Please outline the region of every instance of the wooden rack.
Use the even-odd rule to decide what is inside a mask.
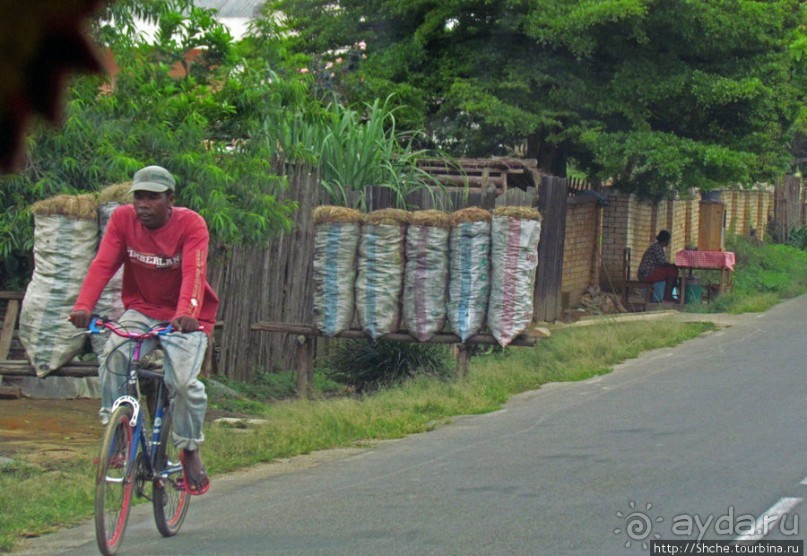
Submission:
[[[2,317],[2,327],[0,331],[0,376],[29,376],[36,377],[36,371],[26,358],[22,349],[18,346],[20,305],[25,292],[0,291],[0,301],[5,301],[5,312]],[[48,376],[79,377],[97,376],[97,363],[88,364],[76,362],[70,362],[52,372]],[[15,398],[21,395],[18,388],[5,386],[0,386],[0,397],[8,397]]]

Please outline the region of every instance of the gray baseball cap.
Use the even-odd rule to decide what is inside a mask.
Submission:
[[[129,190],[130,193],[137,191],[164,192],[169,191],[173,193],[175,190],[175,179],[169,171],[159,166],[148,166],[137,171],[133,177],[133,183]]]

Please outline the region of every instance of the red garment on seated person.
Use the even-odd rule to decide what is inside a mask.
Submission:
[[[658,266],[654,267],[650,274],[643,280],[646,283],[650,283],[652,284],[661,281],[665,281],[671,284],[678,276],[678,271],[677,267],[673,265],[667,266]]]

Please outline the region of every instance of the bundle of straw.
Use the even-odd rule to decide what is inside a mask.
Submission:
[[[472,222],[491,221],[491,215],[489,211],[476,207],[469,207],[453,212],[450,216],[450,222],[452,226],[456,226],[459,224],[467,222]]]
[[[422,210],[409,213],[409,223],[414,226],[426,226],[444,228],[449,228],[451,224],[450,219],[448,214],[442,211],[436,210]]]
[[[406,224],[409,220],[409,214],[407,211],[399,209],[387,208],[389,209],[380,209],[367,214],[364,219],[364,223],[375,225],[387,225]]]
[[[31,209],[34,214],[40,216],[56,216],[60,215],[80,220],[97,220],[97,208],[98,204],[95,195],[91,194],[83,194],[81,195],[58,195],[54,197],[40,201],[32,205]]]
[[[502,206],[504,207],[499,207],[493,210],[493,215],[518,219],[531,220],[541,220],[541,214],[535,209],[524,206]]]
[[[114,203],[126,204],[132,202],[132,196],[128,191],[132,184],[131,181],[111,185],[103,189],[99,192],[98,199],[99,204]]]
[[[314,224],[331,223],[360,223],[364,220],[362,213],[355,209],[337,206],[326,205],[317,207],[312,212]]]

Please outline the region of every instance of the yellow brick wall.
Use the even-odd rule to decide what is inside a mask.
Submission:
[[[725,205],[726,217],[726,236],[748,236],[753,228],[758,239],[763,239],[766,231],[769,214],[772,208],[773,196],[772,190],[764,186],[759,186],[749,190],[740,190],[722,191],[720,199]]]
[[[641,257],[647,247],[652,244],[659,230],[666,229],[671,232],[672,240],[667,252],[667,257],[674,261],[674,254],[689,244],[697,244],[699,231],[699,198],[664,201],[654,204],[638,200],[635,196],[607,191],[608,205],[600,209],[595,203],[569,204],[567,214],[562,291],[563,301],[571,307],[577,306],[589,285],[598,283],[608,291],[622,281],[623,253],[626,247],[631,248],[631,278],[635,279]],[[773,191],[763,187],[751,190],[725,191],[720,196],[726,207],[726,234],[747,235],[753,227],[759,239],[763,240],[773,203]],[[596,268],[597,228],[599,218],[601,249],[599,256],[602,268]]]
[[[634,196],[621,194],[615,191],[607,191],[608,205],[603,209],[602,232],[602,250],[601,257],[603,269],[600,278],[601,285],[605,288],[610,288],[612,284],[616,284],[621,281],[623,249],[632,242],[632,234],[634,213],[632,209],[634,201]]]
[[[631,279],[635,279],[642,254],[654,240],[659,230],[666,229],[671,232],[672,240],[667,252],[668,259],[674,260],[674,254],[689,244],[698,244],[700,198],[661,201],[655,204],[639,201],[634,195],[608,191],[609,205],[605,207],[602,226],[602,250],[601,257],[603,269],[600,278],[600,285],[607,290],[622,279],[623,253],[626,247],[631,249]],[[758,238],[763,239],[773,201],[773,191],[763,187],[750,190],[724,191],[720,197],[726,206],[727,224],[725,234],[748,235],[751,229],[755,229]]]
[[[697,200],[693,199],[686,200],[686,211],[685,222],[686,228],[684,245],[697,245],[699,232],[699,204]]]
[[[601,211],[595,202],[580,204],[569,204],[567,210],[562,281],[562,299],[571,307],[579,305],[582,296],[590,285],[597,282],[597,270],[594,266],[595,254],[597,247],[597,224]]]

